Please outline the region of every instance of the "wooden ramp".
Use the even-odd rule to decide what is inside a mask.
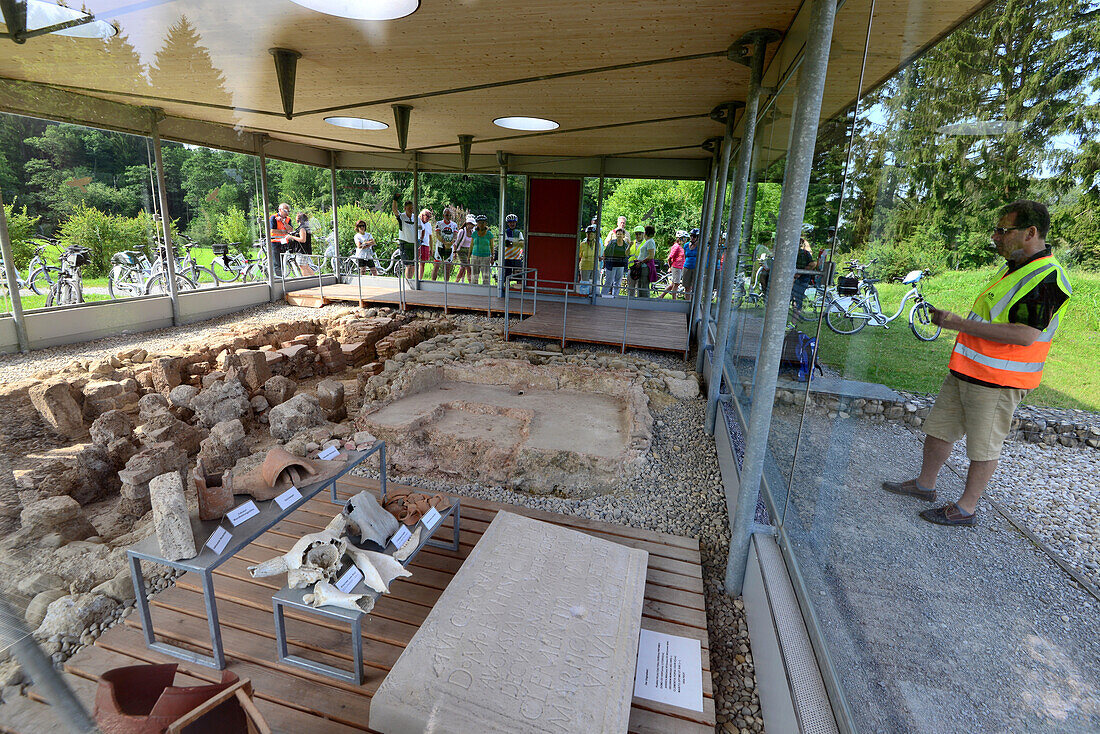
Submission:
[[[626,348],[639,348],[686,353],[688,348],[687,314],[681,312],[635,309],[569,303],[567,310],[561,302],[540,302],[536,313],[509,328],[509,335],[561,340],[564,326],[565,341],[623,346],[625,325]]]
[[[381,304],[397,306],[402,305],[402,291],[397,287],[349,284],[334,284],[334,285],[290,291],[285,294],[285,300],[293,305],[319,308],[327,304],[345,302],[356,303],[364,307],[368,304]],[[505,313],[505,300],[489,293],[474,295],[464,293],[404,288],[403,295],[405,307],[422,307],[439,308],[447,312],[451,310],[483,312],[488,315]],[[532,299],[529,295],[522,301],[513,294],[509,297],[508,310],[513,315],[528,315],[534,312]]]
[[[704,711],[699,713],[634,698],[629,730],[638,734],[711,733],[715,728],[715,714],[698,540],[492,502],[463,498],[459,553],[425,546],[412,564],[413,577],[394,584],[392,594],[381,598],[363,625],[365,684],[358,686],[277,663],[271,597],[285,578],[252,579],[245,567],[287,551],[302,534],[321,530],[338,510],[338,506],[316,497],[215,571],[215,588],[229,670],[252,680],[256,704],[274,731],[298,734],[340,734],[369,731],[370,698],[499,509],[507,510],[649,551],[649,556],[641,627],[698,639],[702,642]],[[146,648],[136,613],[66,662],[64,678],[91,712],[98,677],[110,668],[147,662],[178,662]],[[186,575],[152,599],[152,613],[158,637],[209,654],[208,632],[198,580]],[[287,632],[292,652],[332,665],[350,669],[351,652],[349,630],[317,616],[304,617],[287,610]],[[181,662],[177,685],[218,681],[219,671]],[[365,488],[378,494],[378,481],[350,476],[337,483],[344,498]],[[10,730],[38,734],[52,717],[48,708],[40,705],[41,717],[23,710],[21,720],[37,723]],[[32,699],[45,703],[33,685],[28,692]],[[438,537],[449,537],[449,530],[440,529]]]

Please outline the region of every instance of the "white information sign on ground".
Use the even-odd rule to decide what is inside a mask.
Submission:
[[[634,696],[699,712],[703,711],[701,644],[699,640],[642,629],[640,633],[634,692]]]

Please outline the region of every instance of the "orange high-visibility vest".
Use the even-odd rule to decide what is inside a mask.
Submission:
[[[1048,326],[1032,344],[1025,346],[1001,343],[958,332],[948,367],[952,371],[1000,386],[1032,389],[1040,384],[1043,370],[1051,343],[1072,291],[1066,273],[1060,264],[1052,255],[1036,259],[1009,273],[1007,263],[997,274],[993,280],[977,298],[967,319],[987,323],[1008,323],[1011,306],[1036,288],[1051,272],[1057,272],[1059,286],[1068,298],[1052,317]]]
[[[269,231],[269,235],[272,241],[280,240],[286,237],[290,232],[289,221],[280,217],[277,214],[272,216],[277,226]]]

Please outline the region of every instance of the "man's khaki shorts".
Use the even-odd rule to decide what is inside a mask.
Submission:
[[[1014,410],[1029,390],[1019,388],[998,388],[979,385],[958,379],[955,375],[947,373],[935,403],[924,424],[924,433],[953,444],[965,435],[967,455],[971,461],[989,461],[998,459],[1006,436],[1010,430]]]

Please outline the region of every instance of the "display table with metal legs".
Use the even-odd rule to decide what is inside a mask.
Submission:
[[[190,559],[171,561],[161,558],[158,540],[155,534],[135,544],[127,551],[137,607],[146,643],[149,648],[183,660],[223,670],[226,666],[213,582],[213,571],[327,487],[331,487],[331,502],[343,504],[337,495],[336,482],[373,454],[379,453],[382,495],[386,492],[386,455],[384,442],[379,441],[371,449],[364,451],[342,451],[341,456],[346,458],[346,465],[335,475],[318,482],[297,488],[302,497],[283,509],[273,500],[256,502],[259,513],[233,528],[227,519],[204,521],[191,517],[196,545],[202,544],[199,554]],[[141,565],[142,561],[155,562],[182,571],[195,573],[200,577],[210,635],[212,657],[168,643],[156,640]],[[217,553],[205,543],[219,527],[231,534],[226,545]],[[241,504],[249,500],[242,495]]]
[[[332,606],[313,607],[303,601],[303,597],[311,592],[312,586],[294,590],[285,586],[272,597],[278,661],[307,670],[359,685],[363,683],[363,656],[362,621],[367,612]],[[284,612],[287,607],[301,613],[313,614],[350,624],[353,665],[353,670],[344,670],[290,653],[288,647]],[[459,551],[460,499],[451,497],[451,506],[440,513],[440,518],[432,528],[427,529],[421,519],[415,526],[421,528],[421,539],[413,551],[401,564],[406,567],[426,545]],[[448,516],[453,516],[453,542],[449,544],[430,539]],[[376,602],[381,594],[369,588],[360,581],[348,593],[359,594]],[[397,549],[391,544],[387,545],[383,552],[392,555]],[[341,574],[351,565],[346,563]],[[384,502],[385,490],[383,486],[382,496]]]

